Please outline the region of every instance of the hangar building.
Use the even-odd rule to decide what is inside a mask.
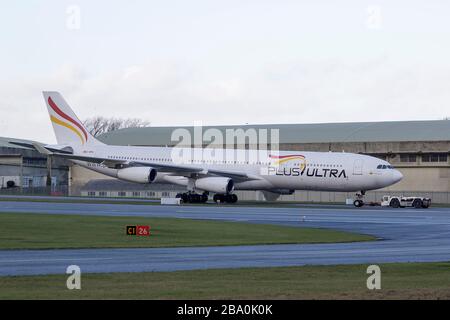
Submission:
[[[53,159],[49,163],[47,157],[31,149],[10,143],[11,142],[31,144],[32,141],[1,137],[0,140],[0,194],[47,194],[64,195],[68,194],[69,169],[70,163],[61,159]]]
[[[404,121],[347,123],[256,125],[234,126],[214,126],[226,135],[226,129],[279,129],[279,150],[308,151],[325,151],[363,153],[387,160],[400,170],[404,176],[402,181],[390,187],[380,190],[367,192],[366,201],[377,201],[385,194],[415,195],[430,196],[434,203],[450,203],[450,165],[449,161],[450,143],[450,120],[432,120],[430,121]],[[103,196],[123,196],[146,197],[174,196],[180,187],[158,185],[146,186],[112,181],[106,177],[74,165],[71,169],[71,194],[76,195]],[[128,128],[104,134],[98,138],[107,144],[120,145],[151,146],[172,146],[177,143],[171,140],[172,133],[175,129],[182,128],[187,130],[193,135],[193,127],[148,127],[144,128]],[[278,200],[285,201],[332,202],[343,202],[347,198],[351,198],[354,194],[338,192],[297,191],[292,195],[282,195]],[[263,195],[258,192],[243,191],[238,193],[240,200],[261,200]],[[204,126],[203,132],[213,127]]]

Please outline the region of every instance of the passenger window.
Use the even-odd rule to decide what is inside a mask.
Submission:
[[[383,164],[382,169],[386,169],[387,167],[388,166],[384,165]]]
[[[382,165],[378,165],[377,168],[378,169],[382,169]]]

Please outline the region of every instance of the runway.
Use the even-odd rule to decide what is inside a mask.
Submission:
[[[343,206],[300,205],[292,207],[244,206],[171,206],[82,203],[61,203],[0,201],[0,212],[68,214],[123,216],[170,217],[235,221],[307,227],[329,228],[373,235],[381,240],[371,242],[323,244],[274,245],[178,248],[42,250],[0,250],[0,276],[65,273],[67,265],[76,264],[86,273],[161,271],[168,271],[219,268],[293,266],[306,265],[363,264],[394,262],[417,262],[450,261],[450,208],[410,209],[397,209],[376,207],[358,208]]]

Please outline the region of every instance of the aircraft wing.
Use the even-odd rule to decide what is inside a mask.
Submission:
[[[204,170],[202,168],[186,166],[182,166],[166,164],[141,162],[135,161],[119,160],[107,158],[93,157],[80,155],[66,154],[54,153],[51,155],[72,160],[76,160],[89,162],[103,164],[111,168],[115,168],[120,165],[133,166],[146,166],[154,168],[162,172],[189,172],[196,173]]]
[[[255,180],[261,178],[255,175],[250,175],[244,172],[223,170],[219,169],[205,169],[200,167],[171,164],[152,163],[135,161],[116,160],[114,159],[94,157],[79,155],[56,153],[52,153],[52,156],[55,156],[72,160],[76,160],[89,162],[102,164],[109,167],[114,168],[121,165],[132,166],[145,166],[154,168],[161,172],[173,173],[175,175],[188,175],[195,174],[203,176],[208,176],[208,175],[228,177],[238,181]]]
[[[25,143],[10,142],[10,143],[36,150],[41,153],[44,154],[72,160],[84,161],[94,163],[99,163],[111,168],[115,168],[122,165],[131,166],[145,166],[152,167],[158,170],[158,171],[172,173],[175,175],[180,175],[187,176],[194,174],[205,176],[210,175],[228,177],[238,181],[257,180],[262,178],[259,176],[238,171],[215,169],[205,169],[200,167],[194,166],[175,165],[171,164],[152,163],[135,161],[130,161],[105,158],[94,157],[82,155],[75,155],[68,151],[61,149],[57,149],[38,143],[27,144]]]
[[[250,174],[244,172],[215,169],[208,169],[206,173],[218,176],[222,176],[231,178],[237,181],[258,180],[262,178],[256,175]]]

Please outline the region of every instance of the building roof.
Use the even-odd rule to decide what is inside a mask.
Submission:
[[[279,129],[280,143],[328,143],[351,142],[390,142],[413,141],[450,141],[450,120],[429,120],[427,121],[403,121],[369,122],[330,123],[308,124],[282,124],[256,125],[203,127],[203,132],[210,128],[216,128],[221,130],[224,134],[226,129],[232,129],[241,128],[245,130],[252,128],[257,129]],[[100,136],[101,140],[108,144],[121,145],[172,145],[175,143],[171,141],[171,135],[174,129],[180,128],[187,129],[193,135],[193,127],[146,127],[144,128],[131,128],[119,130],[107,133]]]

